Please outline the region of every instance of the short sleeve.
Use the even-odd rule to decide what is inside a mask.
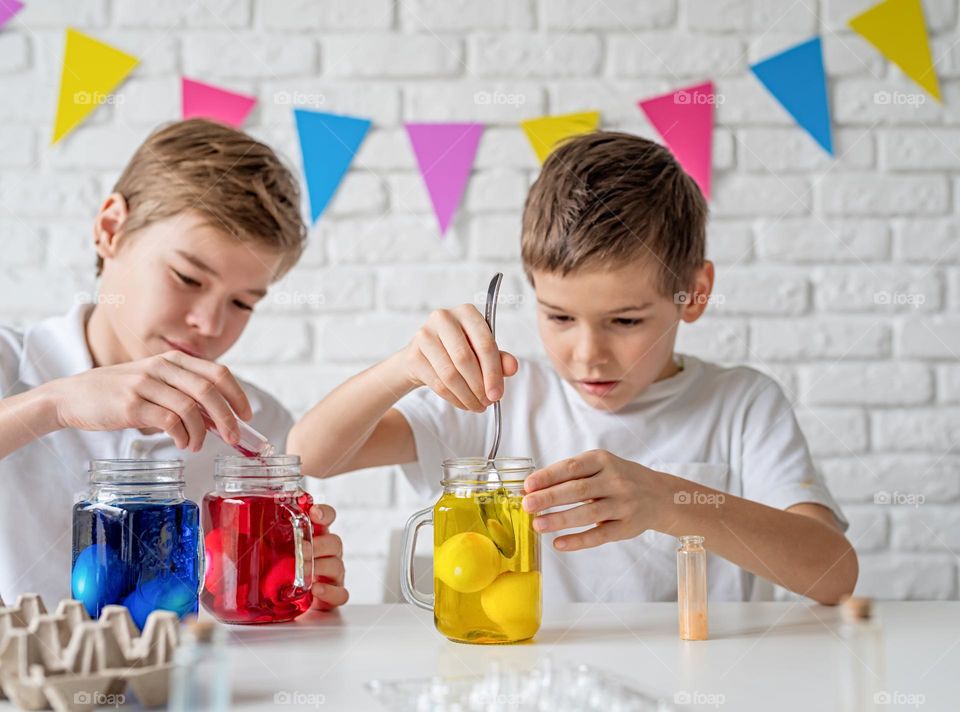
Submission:
[[[405,417],[413,433],[417,455],[416,462],[399,465],[402,471],[416,491],[425,496],[438,491],[442,474],[441,465],[445,459],[460,457],[483,456],[488,419],[456,408],[428,389],[423,387],[407,395],[396,404],[395,408]]]
[[[770,380],[765,380],[748,406],[745,416],[743,436],[742,469],[743,497],[782,510],[801,503],[816,503],[831,509],[845,531],[849,525],[840,507],[829,491],[814,465],[805,439],[789,402],[778,385]]]
[[[0,399],[16,394],[14,389],[18,382],[20,370],[20,361],[22,350],[22,335],[5,328],[0,328]]]

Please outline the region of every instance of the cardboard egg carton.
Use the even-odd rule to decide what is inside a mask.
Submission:
[[[62,600],[53,614],[48,613],[41,598],[35,594],[22,594],[11,607],[0,603],[0,699],[6,697],[21,709],[32,710],[54,709],[58,712],[79,712],[107,704],[118,704],[128,687],[144,707],[166,705],[174,651],[179,642],[179,622],[175,612],[155,611],[148,616],[142,635],[137,629],[127,608],[119,605],[105,605],[99,620],[91,620],[80,601]]]

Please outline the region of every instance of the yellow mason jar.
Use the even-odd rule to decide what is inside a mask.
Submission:
[[[401,586],[405,600],[433,612],[436,629],[452,640],[480,644],[514,643],[532,638],[541,624],[541,591],[540,540],[532,525],[533,516],[521,508],[523,480],[534,470],[531,458],[498,457],[492,463],[484,458],[462,458],[446,460],[443,464],[442,495],[435,505],[415,513],[407,522],[404,534]],[[433,567],[434,571],[434,594],[425,594],[415,589],[413,563],[419,529],[431,523],[434,529]]]

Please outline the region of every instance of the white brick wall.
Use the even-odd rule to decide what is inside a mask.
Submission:
[[[724,362],[749,362],[778,378],[792,398],[816,459],[851,520],[850,535],[862,554],[861,592],[890,597],[957,597],[960,533],[960,327],[960,61],[957,0],[925,0],[945,104],[927,98],[844,24],[874,0],[387,0],[174,0],[145,7],[135,0],[33,1],[0,36],[0,232],[0,321],[19,325],[62,310],[94,288],[88,221],[133,148],[157,122],[179,116],[179,74],[257,95],[260,101],[246,127],[299,165],[290,105],[369,116],[375,123],[329,212],[315,228],[305,259],[273,292],[227,361],[300,412],[346,377],[403,344],[431,308],[474,300],[495,268],[508,272],[505,294],[524,295],[517,238],[524,191],[538,169],[517,122],[536,115],[599,108],[606,125],[654,137],[635,101],[687,83],[713,78],[720,95],[715,136],[715,186],[709,252],[717,262],[719,303],[701,323],[681,330],[680,348]],[[422,503],[391,470],[379,470],[324,482],[317,490],[339,507],[355,601],[380,600],[388,534]],[[139,56],[142,63],[119,93],[123,103],[103,107],[60,146],[48,147],[66,25],[74,25]],[[830,161],[749,74],[748,64],[819,31],[823,34],[838,157]],[[404,130],[402,121],[478,120],[488,123],[464,205],[446,238],[441,241]],[[519,354],[539,354],[527,302],[503,310],[501,339]],[[891,504],[873,503],[877,493],[889,493]]]

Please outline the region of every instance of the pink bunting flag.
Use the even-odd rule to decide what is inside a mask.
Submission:
[[[184,77],[182,81],[182,119],[198,117],[211,119],[236,128],[241,126],[255,105],[257,98],[240,94]]]
[[[441,231],[441,237],[445,234],[458,207],[470,175],[484,126],[478,123],[407,123],[406,128],[423,178],[430,196]]]
[[[0,0],[0,27],[3,27],[15,15],[22,10],[24,6],[23,3],[18,0]]]
[[[712,152],[712,141],[715,100],[713,82],[708,82],[683,88],[664,95],[641,101],[637,103],[678,161],[699,186],[707,199],[710,199]]]

